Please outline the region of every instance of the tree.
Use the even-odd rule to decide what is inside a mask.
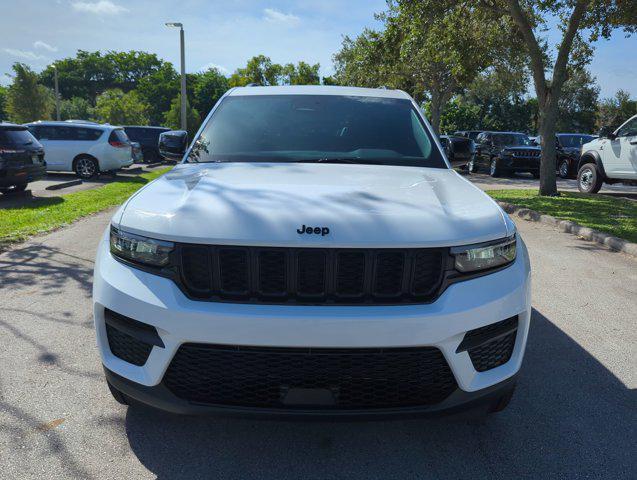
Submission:
[[[197,75],[194,80],[194,86],[192,98],[192,105],[201,115],[205,117],[223,94],[228,90],[228,79],[216,68],[212,68]]]
[[[602,38],[608,38],[614,29],[621,27],[627,32],[635,32],[637,25],[634,2],[610,0],[524,0],[478,0],[477,5],[491,11],[493,20],[503,18],[503,13],[514,21],[523,39],[527,51],[539,108],[539,130],[542,137],[542,153],[540,171],[540,195],[558,196],[556,181],[556,153],[555,134],[560,100],[567,77],[569,61],[582,65],[589,61],[593,51],[593,41]],[[562,37],[554,60],[547,52],[546,44],[541,35],[546,29],[546,23],[548,18],[558,22],[558,27],[562,32]],[[590,36],[587,43],[582,36],[584,31]]]
[[[594,131],[596,119],[599,93],[599,88],[595,82],[595,78],[585,68],[569,67],[568,72],[567,79],[564,84],[561,97],[558,103],[558,116],[556,122],[556,131],[561,132],[580,132],[589,133]]]
[[[8,118],[8,115],[6,111],[6,105],[8,93],[8,88],[1,85],[0,86],[0,121],[4,120]]]
[[[88,100],[80,97],[74,97],[68,100],[64,99],[60,101],[60,114],[61,120],[78,119],[89,120],[93,118],[93,111],[94,109]]]
[[[170,64],[161,60],[154,54],[138,51],[121,52],[109,51],[104,54],[100,52],[90,52],[78,50],[76,56],[59,60],[55,62],[58,73],[60,95],[64,98],[81,97],[95,103],[97,95],[109,89],[121,89],[124,93],[136,89],[141,80],[152,75],[167,65],[172,68]],[[54,79],[53,65],[48,65],[40,75],[41,83],[53,89]]]
[[[388,1],[389,10],[376,17],[384,22],[384,31],[365,30],[355,41],[345,36],[341,50],[334,57],[337,82],[362,86],[387,86],[407,90],[418,102],[428,99],[430,120],[435,131],[439,131],[442,108],[452,97],[466,86],[482,71],[493,63],[495,58],[516,47],[516,38],[506,34],[513,28],[509,20],[488,21],[484,12],[469,8],[466,3],[449,0]]]
[[[270,58],[263,55],[258,55],[248,60],[246,67],[237,69],[230,77],[229,82],[229,87],[244,86],[250,83],[255,83],[263,86],[276,85],[280,85],[283,68],[280,64],[273,63]]]
[[[161,67],[147,76],[139,80],[136,90],[147,104],[150,106],[149,115],[149,121],[151,125],[159,125],[163,123],[164,117],[164,112],[170,109],[171,102],[180,91],[180,79],[179,75],[170,63],[165,62]]]
[[[320,76],[319,74],[320,64],[311,65],[300,60],[297,65],[290,63],[286,64],[283,68],[283,76],[282,83],[289,85],[316,85],[320,84]]]
[[[112,89],[100,94],[97,98],[94,114],[99,121],[116,125],[147,125],[148,121],[149,105],[144,102],[136,91],[131,91],[125,94],[122,90],[116,89]]]
[[[180,94],[172,100],[170,109],[164,114],[164,123],[167,127],[178,130],[181,129],[180,114],[181,96]],[[190,101],[186,103],[186,111],[187,125],[189,136],[191,140],[199,128],[201,121],[199,112],[190,105]]]
[[[606,126],[613,128],[617,128],[628,119],[637,113],[637,100],[631,100],[629,93],[623,90],[619,90],[613,98],[604,99],[599,103],[596,122],[596,126],[599,128]]]
[[[34,72],[26,64],[16,63],[12,67],[14,72],[13,81],[8,90],[6,109],[10,119],[17,123],[24,123],[37,120],[45,120],[50,119],[54,108],[54,97],[52,92],[44,86],[38,83],[38,75]]]

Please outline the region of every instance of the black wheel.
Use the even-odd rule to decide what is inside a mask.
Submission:
[[[560,178],[566,179],[570,177],[570,173],[569,162],[566,160],[562,160],[559,162],[558,169],[558,174]]]
[[[119,403],[123,405],[129,405],[129,402],[127,397],[120,391],[113,386],[112,386],[110,382],[106,381],[110,392],[115,400]]]
[[[493,158],[491,161],[490,166],[490,170],[489,172],[491,177],[499,177],[501,174],[501,169],[499,164],[497,158]]]
[[[578,181],[578,188],[581,193],[597,193],[601,188],[603,181],[602,176],[598,170],[596,165],[592,163],[587,163],[580,168],[577,179]]]
[[[85,156],[80,157],[75,161],[74,170],[78,177],[82,179],[90,179],[96,176],[99,172],[99,167],[97,161],[93,158]]]
[[[475,159],[472,157],[470,161],[469,161],[467,165],[467,169],[469,173],[476,173],[478,172],[478,168],[475,162]]]
[[[509,390],[494,401],[490,407],[487,413],[495,413],[500,412],[507,408],[513,396],[515,390],[515,386]]]

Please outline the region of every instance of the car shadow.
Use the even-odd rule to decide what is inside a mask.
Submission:
[[[380,478],[580,478],[629,478],[637,469],[634,432],[637,425],[636,395],[592,355],[540,313],[534,309],[527,354],[516,393],[508,410],[490,417],[483,423],[470,422],[460,417],[360,422],[334,421],[281,421],[210,417],[186,417],[171,415],[139,406],[128,407],[125,422],[126,432],[131,449],[144,466],[160,479],[231,478]]]

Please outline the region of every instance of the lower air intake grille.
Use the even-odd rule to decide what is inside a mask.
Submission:
[[[517,316],[468,332],[465,336],[463,343],[469,344],[467,350],[475,369],[480,372],[486,371],[502,365],[509,361],[513,352],[517,335],[518,317]]]
[[[107,323],[106,329],[109,346],[112,353],[117,357],[129,363],[139,366],[145,365],[152,348],[152,345],[143,342],[121,331]]]
[[[199,404],[273,408],[292,408],[300,407],[289,400],[295,391],[320,391],[331,401],[312,408],[359,409],[422,406],[440,403],[458,387],[443,354],[438,349],[430,347],[382,349],[346,349],[246,347],[200,344],[183,344],[177,352],[164,377],[164,385],[178,397]]]

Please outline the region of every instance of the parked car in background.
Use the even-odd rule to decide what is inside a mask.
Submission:
[[[455,136],[459,136],[469,138],[475,142],[479,134],[483,132],[482,130],[471,130],[467,131],[457,131],[452,134]]]
[[[440,141],[445,151],[446,155],[452,166],[465,166],[470,162],[475,152],[475,146],[474,141],[467,137],[443,135],[440,137]]]
[[[518,132],[483,132],[477,137],[476,146],[476,153],[468,166],[469,173],[476,173],[482,168],[487,169],[492,177],[497,177],[506,173],[527,172],[532,174],[535,178],[539,178],[541,151],[540,147],[533,145],[526,134]]]
[[[597,193],[601,188],[603,183],[613,184],[618,182],[633,184],[637,184],[637,115],[635,115],[613,132],[609,127],[603,127],[600,132],[599,137],[582,146],[582,154],[578,164],[578,189],[584,193]]]
[[[10,123],[0,122],[0,193],[7,193],[24,191],[29,183],[44,177],[46,173],[46,163],[44,159],[44,148],[33,136],[26,127]]]
[[[106,125],[64,122],[47,121],[30,123],[26,125],[32,133],[44,147],[46,154],[48,171],[74,171],[81,179],[91,179],[100,173],[109,172],[113,173],[123,167],[130,166],[133,162],[131,144],[124,130],[120,127]]]
[[[160,134],[171,130],[167,128],[152,126],[124,126],[123,128],[131,141],[138,142],[141,146],[144,162],[155,162],[161,160],[161,157],[158,148]]]
[[[556,164],[558,175],[562,178],[575,178],[577,175],[577,169],[583,145],[592,141],[595,138],[591,135],[576,133],[558,133],[556,136],[557,158]]]
[[[131,142],[132,154],[133,162],[136,163],[143,163],[144,159],[143,155],[142,148],[139,142]]]

